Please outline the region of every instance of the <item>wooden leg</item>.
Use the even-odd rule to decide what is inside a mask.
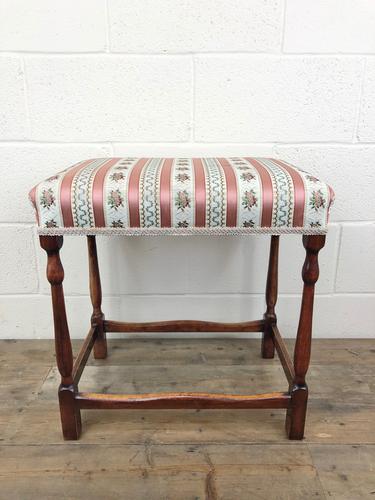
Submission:
[[[90,294],[93,310],[91,321],[93,327],[96,326],[97,335],[94,346],[94,357],[97,359],[103,359],[107,357],[107,346],[106,335],[104,327],[104,315],[101,309],[102,297],[101,285],[97,254],[96,240],[94,236],[88,236],[87,239],[88,246],[89,266]]]
[[[267,279],[266,292],[266,300],[267,308],[264,315],[265,327],[262,337],[261,354],[263,358],[270,359],[274,357],[275,350],[275,346],[273,341],[272,326],[275,325],[277,320],[275,312],[275,307],[277,299],[278,287],[278,260],[279,240],[279,236],[271,236],[271,241]]]
[[[291,399],[290,406],[287,411],[286,428],[289,439],[302,439],[304,435],[304,431],[308,396],[308,388],[306,384],[305,377],[309,366],[311,347],[311,341],[314,293],[315,284],[319,276],[318,253],[325,243],[325,235],[319,235],[309,236],[303,235],[303,243],[306,250],[306,257],[302,272],[302,276],[304,284],[300,314],[294,353],[294,366],[295,376],[290,388]]]
[[[51,290],[53,309],[55,340],[56,359],[58,368],[61,376],[61,383],[59,389],[59,398],[62,427],[64,439],[71,440],[75,440],[79,438],[81,427],[81,423],[80,410],[75,399],[77,388],[74,386],[72,374],[73,366],[73,359],[72,350],[66,315],[64,296],[62,283],[64,278],[64,271],[60,260],[59,253],[63,243],[63,236],[40,236],[40,242],[41,246],[47,253],[47,278],[51,285]]]

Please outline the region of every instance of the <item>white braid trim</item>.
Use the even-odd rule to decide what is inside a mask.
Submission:
[[[327,228],[286,227],[264,227],[254,228],[220,227],[209,228],[203,227],[181,228],[111,228],[104,227],[100,228],[83,228],[77,227],[55,228],[48,228],[38,227],[37,231],[39,235],[53,236],[56,235],[93,235],[116,236],[183,236],[198,235],[221,236],[239,236],[257,234],[268,234],[272,235],[291,234],[318,235],[323,235],[327,233]]]

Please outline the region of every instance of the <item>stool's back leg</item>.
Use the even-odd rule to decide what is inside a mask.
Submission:
[[[265,327],[262,337],[261,353],[263,358],[267,358],[269,359],[274,357],[275,348],[273,340],[272,329],[272,325],[276,323],[275,305],[276,305],[278,290],[278,262],[279,240],[279,236],[273,235],[271,239],[266,289],[266,300],[267,308],[264,315]]]
[[[91,318],[92,326],[96,326],[97,335],[94,346],[94,357],[97,359],[104,359],[107,355],[107,347],[106,334],[104,330],[104,315],[101,309],[102,297],[101,285],[97,253],[96,241],[95,236],[88,236],[87,239],[88,246],[89,268],[90,294],[93,310]]]
[[[294,362],[295,378],[290,389],[291,393],[291,405],[287,412],[286,427],[288,435],[290,439],[302,439],[304,435],[304,431],[308,394],[308,390],[305,379],[310,360],[314,293],[315,285],[319,276],[318,253],[325,243],[325,235],[319,235],[309,236],[303,235],[303,243],[306,250],[306,257],[302,272],[302,276],[304,284],[300,314],[294,353]]]
[[[62,283],[64,278],[64,271],[60,260],[59,253],[63,243],[63,236],[40,236],[40,242],[41,246],[47,253],[47,278],[51,285],[51,292],[53,308],[56,358],[57,364],[61,377],[61,383],[59,389],[59,398],[61,418],[63,434],[65,439],[78,439],[81,431],[81,422],[80,411],[75,400],[75,394],[77,390],[73,383],[72,371],[73,367],[73,360],[72,349],[66,315],[64,296]]]

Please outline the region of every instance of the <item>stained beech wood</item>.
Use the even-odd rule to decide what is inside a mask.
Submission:
[[[148,332],[152,333],[157,332],[262,332],[264,328],[264,320],[234,323],[226,323],[205,321],[189,320],[178,320],[154,322],[145,322],[141,323],[127,322],[110,321],[104,320],[104,326],[106,333],[115,332],[127,332],[125,333]]]
[[[91,319],[92,326],[96,328],[96,338],[94,346],[94,357],[97,359],[103,359],[107,357],[107,348],[106,335],[104,327],[104,315],[101,308],[102,300],[102,294],[99,267],[97,253],[96,240],[96,236],[87,236],[89,267],[89,274],[90,296],[93,308]]]
[[[232,409],[269,408],[287,408],[291,396],[287,393],[278,392],[254,395],[244,395],[222,394],[188,392],[184,393],[152,393],[135,395],[117,394],[91,393],[82,392],[77,394],[76,398],[81,409]]]
[[[60,410],[63,433],[65,439],[78,439],[81,429],[81,421],[80,412],[75,400],[76,388],[73,381],[73,356],[67,320],[62,282],[64,278],[64,270],[60,259],[59,252],[63,244],[63,236],[40,236],[40,241],[41,247],[47,252],[47,278],[51,286],[51,292],[53,309],[55,340],[56,361],[61,377],[61,382],[58,394],[59,394]]]
[[[261,352],[263,358],[270,359],[274,357],[275,348],[272,330],[272,326],[276,324],[277,319],[275,311],[275,306],[277,301],[278,289],[278,265],[279,243],[279,236],[271,236],[269,260],[266,287],[266,303],[267,307],[264,315],[265,325],[262,337]]]
[[[73,371],[72,373],[74,385],[78,385],[80,379],[84,368],[86,364],[97,337],[97,327],[91,327],[86,337],[79,353],[77,356],[73,366]]]
[[[102,295],[95,236],[87,236],[90,278],[90,295],[93,308],[91,320],[91,327],[74,364],[65,308],[62,284],[64,273],[59,254],[63,241],[62,236],[40,236],[40,242],[48,257],[47,270],[47,277],[51,285],[55,333],[56,359],[61,378],[59,390],[60,410],[64,439],[78,439],[81,431],[80,409],[216,409],[287,408],[286,426],[289,439],[303,439],[308,391],[305,379],[309,364],[311,345],[312,313],[313,309],[314,287],[319,275],[318,260],[318,252],[324,246],[325,236],[303,236],[303,242],[307,253],[302,273],[304,284],[299,324],[295,346],[293,364],[278,328],[275,310],[278,284],[278,260],[279,236],[272,236],[271,241],[266,290],[266,311],[262,320],[230,323],[190,320],[180,320],[136,323],[105,320],[101,307]],[[88,393],[78,392],[78,383],[92,349],[96,358],[105,358],[107,354],[106,332],[262,332],[262,357],[272,358],[276,349],[289,384],[289,392],[277,392],[253,395],[243,395],[187,392],[181,393],[148,393],[140,395]]]
[[[325,235],[319,235],[309,236],[303,235],[303,242],[306,252],[306,256],[302,271],[302,276],[304,284],[302,298],[301,308],[294,353],[294,366],[295,376],[290,388],[291,398],[290,407],[287,412],[286,425],[287,432],[290,439],[302,439],[304,435],[304,431],[308,396],[308,389],[305,378],[309,365],[311,349],[312,324],[313,314],[314,293],[315,285],[319,276],[318,253],[325,243]]]
[[[278,325],[272,325],[272,329],[273,339],[276,349],[285,374],[289,384],[292,384],[295,378],[294,366],[289,354],[288,350],[282,337],[277,326]]]

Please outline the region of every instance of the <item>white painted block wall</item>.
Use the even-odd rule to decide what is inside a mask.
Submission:
[[[321,254],[321,278],[317,287],[315,333],[317,337],[374,337],[375,276],[375,2],[364,0],[200,0],[34,0],[0,0],[0,338],[47,338],[52,336],[52,320],[48,285],[45,278],[45,254],[40,250],[26,193],[39,180],[82,159],[96,156],[127,155],[276,155],[322,177],[334,187],[337,197],[326,247]],[[268,237],[214,239],[197,237],[187,238],[99,239],[105,313],[113,319],[143,320],[185,318],[240,320],[263,314]],[[65,286],[72,337],[82,337],[86,332],[90,313],[85,240],[66,237],[62,257],[66,272]],[[279,319],[286,336],[295,335],[301,288],[300,272],[304,256],[299,236],[282,237],[281,246]]]

